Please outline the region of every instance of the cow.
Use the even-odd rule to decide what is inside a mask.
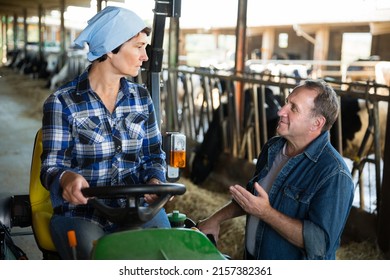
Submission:
[[[364,142],[365,135],[373,134],[373,106],[370,102],[363,99],[359,99],[352,96],[342,96],[341,100],[342,143],[342,149],[344,156],[351,159],[355,159],[358,155],[359,149],[362,149],[361,154],[366,155],[373,153],[373,137],[369,137],[366,144]],[[373,56],[365,60],[361,59],[358,61],[373,61],[373,66],[349,66],[346,72],[354,72],[353,78],[355,82],[362,82],[361,87],[356,83],[351,87],[367,90],[369,94],[373,94],[389,96],[389,89],[383,86],[390,86],[390,62],[384,61],[379,61],[379,57]],[[384,101],[378,102],[379,120],[379,129],[381,144],[381,152],[383,156],[384,150],[385,138],[387,119],[388,103]],[[359,71],[372,71],[375,83],[364,81],[362,77],[367,76],[359,76]],[[370,86],[376,84],[382,85],[378,87]]]
[[[373,127],[372,105],[368,101],[349,96],[341,96],[340,101],[340,105],[342,140],[342,152],[344,156],[350,159],[355,159],[358,155],[359,149],[362,149],[362,155],[367,155],[373,153],[373,136],[368,139],[367,143],[363,143],[366,133],[371,133],[371,137],[374,134]],[[379,129],[381,145],[381,153],[383,157],[384,151],[387,117],[387,112],[388,106],[387,102],[382,101],[378,102],[379,122]],[[331,130],[331,141],[334,146],[337,147],[336,132],[336,125],[334,125]]]
[[[218,108],[213,111],[213,117],[211,122],[206,133],[205,133],[203,141],[195,149],[195,155],[191,164],[191,169],[190,178],[193,183],[197,184],[201,184],[208,176],[212,171],[219,157],[223,150],[223,136],[222,121],[219,110],[223,110],[222,115],[227,116],[227,104],[221,104]]]
[[[279,119],[278,112],[280,110],[283,103],[279,94],[275,94],[271,88],[272,87],[265,87],[264,97],[265,95],[265,105],[264,103],[266,113],[267,135],[268,139],[276,135],[276,130],[278,123]],[[250,110],[249,109],[252,103],[252,96],[254,90],[250,89],[245,90],[244,113],[244,124],[248,125],[248,121],[250,121],[253,126],[254,124],[254,120],[249,120],[250,114]],[[261,104],[260,98],[258,98],[258,108],[260,108]],[[260,87],[257,87],[257,92],[260,93],[261,89]],[[259,116],[260,118],[263,116]]]
[[[48,73],[46,70],[47,61],[46,58],[47,54],[44,50],[42,54],[39,53],[38,45],[35,43],[27,43],[26,49],[16,49],[8,53],[7,61],[8,60],[7,66],[22,74],[30,75],[33,79],[34,78],[44,79],[48,77]]]
[[[16,64],[18,59],[20,59],[20,55],[22,51],[19,49],[13,49],[15,50],[11,50],[7,51],[7,60],[5,64],[5,66],[10,67],[8,68],[13,68]]]
[[[46,67],[47,63],[43,55],[41,58],[38,52],[28,52],[25,58],[23,70],[23,74],[30,75],[34,78],[47,78],[48,75],[46,71]]]
[[[61,68],[58,73],[56,73],[50,78],[50,82],[49,84],[50,90],[55,90],[59,86],[67,81],[72,79],[79,74],[88,66],[89,62],[86,55],[87,51],[86,49],[72,48],[67,52],[67,56],[66,60],[64,64]],[[55,57],[51,58],[55,61]],[[51,62],[54,64],[56,62]],[[56,58],[59,59],[59,57]]]
[[[59,71],[59,63],[61,54],[60,53],[56,53],[52,52],[53,53],[49,53],[46,57],[47,62],[46,71],[51,74],[51,76],[55,73]]]

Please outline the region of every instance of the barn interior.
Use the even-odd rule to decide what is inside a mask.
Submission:
[[[297,83],[308,78],[322,78],[331,83],[341,98],[354,98],[360,101],[358,111],[352,111],[352,107],[347,107],[333,129],[334,145],[349,163],[356,182],[356,200],[343,236],[343,244],[371,244],[363,249],[368,255],[340,250],[338,259],[390,259],[390,225],[386,222],[390,217],[390,183],[389,168],[390,150],[388,110],[390,78],[390,5],[385,1],[358,1],[347,15],[330,17],[325,12],[317,18],[304,21],[288,20],[281,16],[279,21],[265,16],[265,9],[263,22],[254,20],[254,0],[236,0],[231,3],[234,8],[232,24],[210,26],[206,28],[185,23],[187,1],[181,1],[182,14],[166,18],[163,62],[161,72],[161,87],[155,91],[151,90],[151,95],[160,108],[162,132],[179,131],[187,136],[187,167],[181,171],[181,180],[188,187],[187,195],[167,205],[168,211],[179,208],[182,212],[193,213],[195,220],[203,218],[228,200],[227,186],[239,182],[244,185],[253,174],[255,160],[265,142],[273,134],[271,110],[276,101],[267,99],[270,90],[280,96],[279,105],[283,105],[284,98]],[[42,101],[59,85],[84,69],[89,64],[85,59],[85,50],[73,49],[71,43],[83,27],[73,27],[63,15],[71,6],[90,7],[98,11],[107,5],[134,5],[134,1],[46,0],[0,0],[1,32],[1,66],[0,70],[1,100],[1,116],[0,193],[21,194],[28,192],[29,174],[34,137],[40,126]],[[220,247],[236,259],[242,257],[243,219],[225,225]],[[31,243],[29,254],[32,259],[40,259],[40,252],[34,251],[34,239],[23,230],[14,229],[15,238],[22,248]],[[148,84],[151,79],[145,64],[145,70],[136,81]],[[33,55],[38,64],[26,64],[18,54]],[[58,12],[57,21],[50,21],[53,9]],[[54,58],[54,67],[48,72],[49,59]],[[156,16],[151,9],[149,15],[155,23]],[[357,13],[359,6],[370,13]],[[355,131],[347,130],[359,123]],[[238,240],[232,240],[229,236],[237,236]],[[346,8],[340,3],[340,10]]]

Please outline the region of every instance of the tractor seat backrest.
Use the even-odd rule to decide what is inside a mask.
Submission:
[[[40,180],[41,160],[41,155],[43,150],[42,141],[42,131],[40,128],[36,135],[34,145],[31,165],[30,176],[29,194],[31,206],[32,218],[32,227],[37,245],[41,251],[56,252],[54,244],[51,237],[49,224],[53,211],[51,203],[49,191],[43,187]]]

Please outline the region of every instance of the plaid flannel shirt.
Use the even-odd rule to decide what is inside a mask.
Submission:
[[[62,197],[62,190],[59,184],[59,176],[63,171],[68,170],[81,174],[89,183],[90,187],[145,183],[153,177],[165,183],[165,154],[162,148],[162,137],[157,123],[153,104],[148,91],[140,85],[131,82],[123,77],[120,82],[120,87],[114,112],[110,113],[106,108],[100,98],[90,87],[88,77],[88,68],[81,75],[60,88],[45,101],[42,131],[43,135],[43,147],[41,177],[42,184],[50,191],[53,208],[60,207],[66,216],[78,216],[105,225],[109,224],[106,220],[101,218],[91,206],[87,205],[74,206],[65,201]],[[124,202],[120,199],[105,201],[112,206],[121,206]]]

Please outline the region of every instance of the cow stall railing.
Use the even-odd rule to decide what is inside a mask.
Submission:
[[[351,172],[353,177],[358,173],[357,180],[357,186],[359,189],[359,200],[361,209],[365,209],[365,201],[363,175],[363,170],[367,163],[374,164],[375,174],[376,209],[372,212],[379,212],[381,197],[381,185],[382,181],[381,166],[381,160],[383,159],[385,144],[388,143],[388,139],[385,139],[386,134],[386,128],[390,127],[387,121],[387,114],[389,110],[390,92],[390,88],[385,85],[376,83],[375,81],[357,82],[345,83],[333,81],[335,90],[340,97],[352,97],[364,100],[367,112],[368,123],[356,155],[352,158],[353,164]],[[385,129],[381,129],[380,124],[380,114],[384,109],[386,112],[385,116],[382,120],[382,125]],[[337,129],[340,131],[340,124]],[[338,118],[340,122],[342,116]],[[380,107],[380,102],[383,102]],[[371,155],[375,156],[372,159]],[[373,147],[371,150],[371,144]],[[342,154],[342,150],[339,152]]]
[[[269,137],[274,136],[269,131],[270,122],[267,118],[267,108],[266,95],[267,89],[271,89],[278,98],[279,105],[283,106],[285,98],[301,79],[295,77],[281,76],[274,76],[267,74],[251,74],[233,75],[232,73],[210,69],[190,67],[178,67],[180,68],[164,69],[164,80],[162,92],[163,123],[162,130],[171,130],[183,132],[188,139],[199,146],[208,141],[205,145],[207,149],[206,153],[213,153],[208,156],[207,161],[217,160],[219,153],[226,153],[235,158],[245,159],[251,162],[255,160],[262,147]],[[388,87],[371,81],[346,83],[338,80],[324,78],[327,82],[331,83],[340,98],[349,97],[363,100],[367,105],[368,121],[371,125],[367,129],[366,134],[372,137],[374,160],[367,153],[368,140],[362,140],[359,150],[353,158],[353,173],[358,173],[360,192],[360,205],[364,208],[364,199],[362,177],[362,169],[366,163],[374,164],[376,176],[376,196],[380,195],[381,176],[380,171],[380,163],[384,141],[379,126],[379,102],[389,102],[389,95],[377,94],[378,89],[390,91]],[[342,117],[341,114],[334,126],[333,134],[336,140],[332,143],[339,152],[343,155],[343,145]],[[237,102],[236,83],[244,83],[245,93],[241,93],[246,99],[241,97],[242,104]],[[219,130],[211,137],[207,137],[210,128]],[[218,123],[215,129],[213,121]]]
[[[164,116],[169,114],[170,120],[164,120],[166,129],[173,129],[181,131],[194,141],[201,142],[208,130],[209,125],[213,119],[213,112],[217,111],[222,122],[229,121],[223,134],[230,135],[231,140],[224,138],[224,144],[228,144],[226,151],[240,157],[249,152],[256,155],[260,152],[262,145],[267,141],[267,124],[266,119],[261,117],[266,115],[265,105],[265,87],[273,87],[282,103],[288,93],[300,80],[293,77],[278,77],[277,82],[272,75],[262,75],[262,79],[252,74],[240,75],[233,75],[227,72],[192,67],[184,69],[166,69],[163,93],[163,102],[169,102],[164,111]],[[244,139],[248,137],[245,133],[253,134],[253,138],[260,139],[254,151],[243,151]],[[242,96],[242,104],[237,104],[236,83],[244,83],[246,96]],[[294,79],[294,83],[289,82],[288,79]],[[248,106],[240,110],[240,106]],[[171,90],[176,87],[176,91]]]

